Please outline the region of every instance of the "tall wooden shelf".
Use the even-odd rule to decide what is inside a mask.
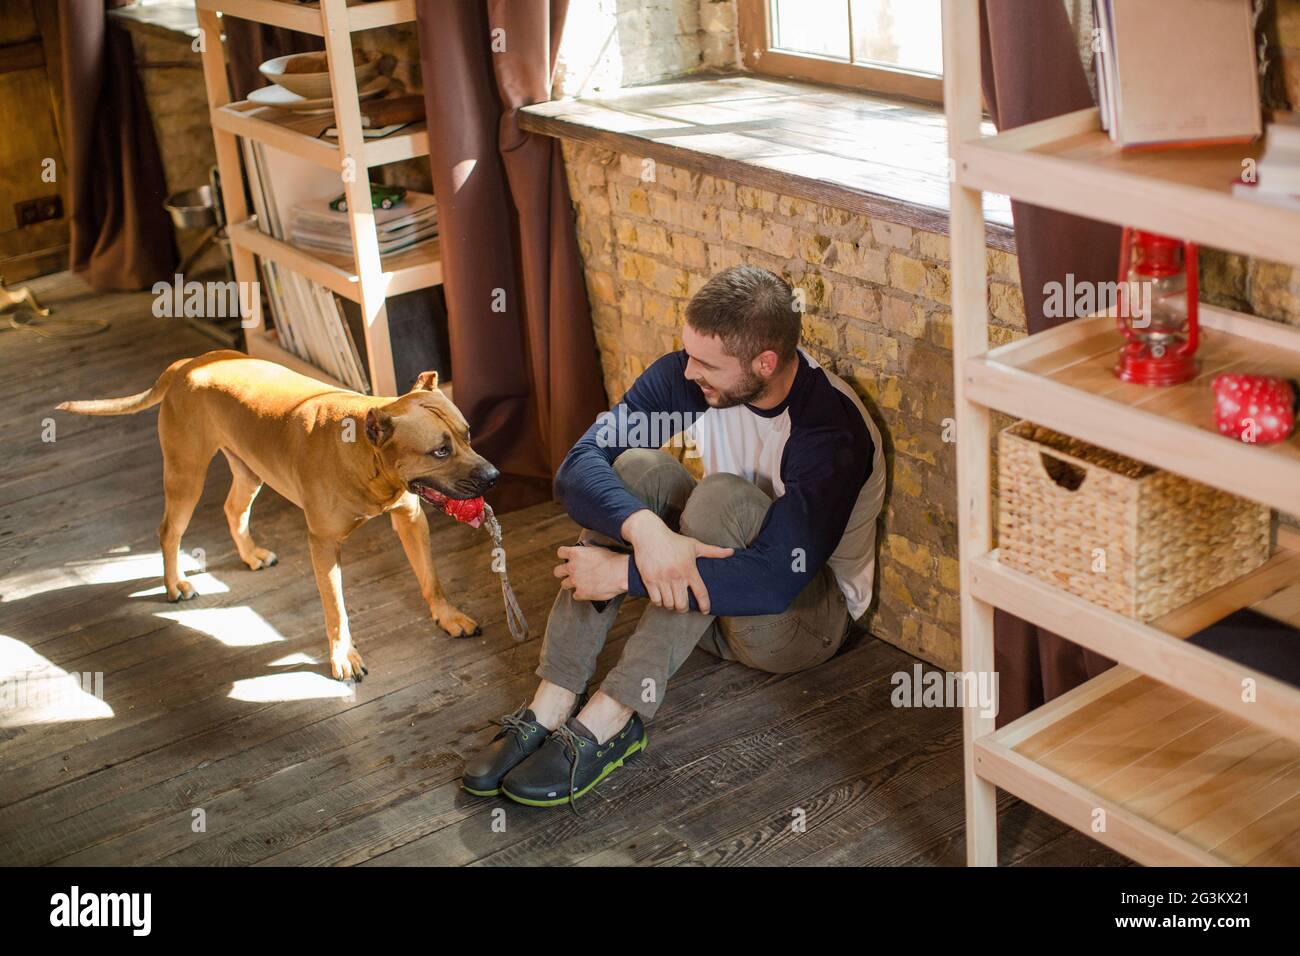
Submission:
[[[1270,448],[1244,445],[1214,432],[1208,379],[1220,371],[1278,370],[1300,377],[1300,329],[1202,305],[1201,375],[1194,381],[1167,390],[1125,385],[1110,372],[1120,342],[1111,317],[1084,318],[990,351],[983,196],[986,190],[1052,209],[1171,235],[1266,259],[1300,265],[1300,213],[1235,198],[1230,188],[1255,150],[1243,147],[1127,153],[1112,146],[1092,108],[991,136],[981,135],[979,0],[943,0],[945,96],[953,171],[951,236],[963,671],[994,672],[993,611],[1003,609],[1117,661],[1117,667],[1002,727],[973,706],[963,709],[968,864],[997,863],[996,788],[1001,787],[1143,864],[1300,864],[1300,689],[1186,642],[1185,638],[1239,608],[1252,607],[1300,628],[1300,534],[1280,527],[1277,552],[1262,568],[1148,624],[1129,619],[1001,565],[992,546],[991,411],[1007,412],[1289,513],[1300,516],[1300,437]],[[1243,701],[1243,682],[1253,682],[1255,698]]]
[[[442,283],[439,242],[431,242],[381,259],[371,205],[369,168],[429,154],[428,134],[422,123],[387,137],[367,141],[362,133],[360,104],[352,58],[351,33],[415,21],[415,0],[380,0],[350,5],[346,0],[322,0],[312,5],[277,0],[195,0],[204,43],[202,61],[220,172],[225,187],[223,197],[237,281],[248,284],[257,280],[256,256],[267,258],[306,277],[361,305],[371,385],[376,396],[397,393],[385,302],[386,297]],[[246,102],[232,102],[227,76],[220,18],[223,14],[323,37],[329,67],[338,139],[337,146],[303,131],[309,124],[296,123],[293,117]],[[301,249],[260,231],[251,217],[243,192],[238,140],[241,136],[267,144],[315,164],[338,170],[349,213],[353,250],[352,256]],[[249,354],[266,358],[341,388],[330,375],[285,350],[264,323],[259,301],[245,331]]]

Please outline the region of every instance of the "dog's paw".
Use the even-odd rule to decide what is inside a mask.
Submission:
[[[346,650],[346,652],[331,656],[331,672],[334,679],[342,681],[353,680],[361,682],[368,673],[361,656],[354,647]]]
[[[441,612],[433,612],[434,622],[452,637],[459,638],[475,636],[481,634],[481,629],[477,622],[455,608],[448,607]]]
[[[254,547],[252,558],[247,558],[243,559],[251,570],[255,571],[268,568],[278,563],[278,556],[273,552],[267,549],[259,547]]]
[[[192,584],[184,580],[180,580],[174,592],[170,587],[167,590],[168,601],[174,603],[190,600],[197,597],[197,593]]]

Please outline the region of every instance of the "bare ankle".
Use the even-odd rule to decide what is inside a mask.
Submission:
[[[598,691],[587,703],[578,716],[578,720],[595,736],[598,743],[604,744],[624,727],[633,714],[633,710],[619,702],[602,691]]]
[[[543,679],[537,690],[530,707],[537,722],[552,732],[569,718],[577,701],[577,696],[570,691]]]

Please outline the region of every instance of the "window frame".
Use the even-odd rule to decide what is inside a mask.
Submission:
[[[943,78],[887,66],[858,64],[811,54],[772,48],[771,0],[736,0],[738,33],[744,65],[754,73],[845,87],[939,105],[943,104]],[[851,18],[850,0],[843,0],[850,9]]]

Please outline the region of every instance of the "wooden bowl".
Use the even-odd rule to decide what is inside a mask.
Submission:
[[[269,81],[309,100],[332,97],[332,92],[326,54],[322,51],[286,55],[266,61],[260,65],[259,72]],[[382,54],[378,51],[354,51],[353,56],[358,86],[362,86],[378,74]]]

